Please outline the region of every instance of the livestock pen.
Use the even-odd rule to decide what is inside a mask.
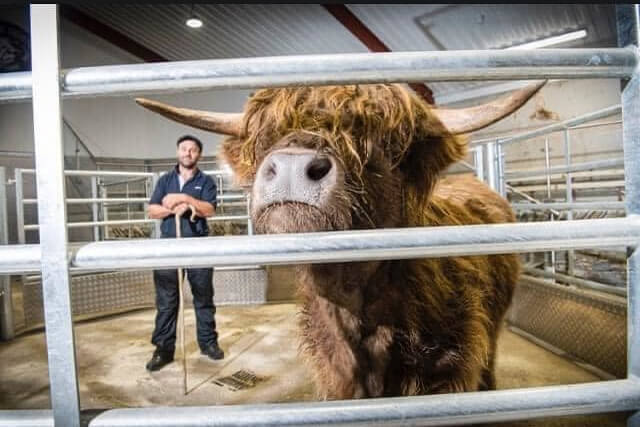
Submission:
[[[241,63],[223,60],[73,69],[60,74],[57,43],[57,6],[32,5],[33,71],[0,77],[0,99],[23,99],[33,97],[38,193],[40,243],[3,246],[0,250],[0,272],[5,274],[42,273],[47,347],[52,410],[0,411],[0,425],[81,425],[79,391],[70,290],[72,272],[190,266],[232,267],[253,264],[270,265],[483,254],[588,249],[614,246],[634,248],[640,235],[639,210],[640,104],[636,46],[614,49],[544,50],[535,52],[493,51],[425,52],[243,59]],[[570,79],[593,77],[627,79],[622,98],[626,217],[492,226],[440,227],[436,229],[400,229],[323,233],[312,235],[258,236],[204,238],[197,242],[128,240],[91,243],[72,248],[67,242],[60,110],[62,97],[164,92],[209,87],[237,87],[252,88],[287,85],[499,79],[533,79],[554,77]],[[315,402],[263,405],[129,408],[108,410],[91,420],[89,425],[234,425],[401,424],[424,425],[493,422],[575,414],[640,410],[640,384],[637,379],[640,350],[638,346],[638,253],[629,250],[628,299],[628,363],[626,379],[592,383],[446,395],[331,402]],[[638,7],[628,8],[633,30],[638,31]],[[637,416],[630,417],[629,426],[638,424]]]

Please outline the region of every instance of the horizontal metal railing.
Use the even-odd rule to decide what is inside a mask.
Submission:
[[[592,112],[556,123],[529,131],[506,137],[499,137],[485,138],[471,141],[470,145],[475,146],[493,142],[497,142],[501,144],[507,144],[521,141],[567,129],[592,121],[620,114],[622,110],[621,104],[617,104],[603,109]]]
[[[54,427],[53,410],[0,410],[0,427]]]
[[[321,425],[387,425],[438,426],[484,423],[493,423],[563,415],[588,414],[637,409],[640,405],[639,383],[635,378],[577,385],[566,385],[507,390],[363,400],[257,405],[113,409],[100,414],[89,423],[90,427],[125,426],[141,426],[166,427],[178,425],[185,427],[222,426],[241,426],[276,425],[280,426]]]
[[[519,178],[525,178],[536,177],[567,173],[593,170],[600,169],[611,169],[616,168],[621,169],[624,165],[624,161],[623,157],[618,159],[613,159],[601,160],[589,162],[573,164],[569,166],[555,166],[547,169],[533,170],[526,170],[514,172],[505,172],[505,179],[511,180]]]
[[[637,137],[638,98],[637,51],[633,47],[618,49],[578,49],[461,51],[323,55],[180,62],[80,68],[61,72],[59,85],[42,78],[43,63],[34,63],[36,87],[61,88],[61,96],[124,95],[231,87],[244,88],[322,84],[562,78],[633,78],[622,96],[626,112],[624,133],[629,218],[619,219],[546,223],[517,224],[351,232],[317,233],[312,240],[306,235],[241,237],[92,243],[69,255],[72,268],[106,267],[129,268],[123,262],[127,255],[135,255],[130,265],[155,267],[162,259],[184,265],[192,262],[225,265],[236,252],[246,255],[264,254],[262,258],[277,262],[330,262],[338,260],[390,259],[385,250],[393,249],[391,258],[457,255],[628,245],[635,246],[640,235],[638,220],[633,214],[640,212],[637,190]],[[547,416],[633,410],[640,408],[640,386],[636,378],[640,364],[638,344],[637,271],[633,266],[630,282],[630,314],[629,379],[601,383],[473,393],[301,404],[125,409],[107,411],[91,421],[90,425],[189,426],[217,425],[394,424],[444,425],[524,419]],[[60,364],[50,367],[52,404],[57,425],[79,425],[78,387],[67,380],[76,380],[73,344],[55,338],[73,329],[57,319],[68,320],[59,313],[70,308],[68,301],[52,291],[46,318],[49,360]],[[55,43],[44,44],[56,35],[57,25],[47,31],[33,31],[55,21],[55,6],[32,5],[32,28],[32,46],[38,59],[46,50],[37,51],[34,47],[56,48]],[[32,77],[29,72],[0,75],[0,101],[31,98]],[[17,266],[37,254],[36,263],[39,267],[40,246],[18,245],[27,259],[14,258]],[[41,115],[33,121],[37,130],[52,113],[42,108],[35,108]],[[51,248],[60,259],[61,246],[47,240],[42,248]],[[0,269],[8,266],[4,247],[0,248]],[[43,285],[53,289],[55,277],[50,275]],[[54,264],[50,256],[42,267],[52,271]],[[57,61],[51,60],[48,69],[59,72]],[[36,143],[37,152],[42,158],[45,145]],[[633,23],[637,26],[637,7],[633,7]],[[65,268],[56,274],[63,278],[69,271]],[[54,202],[65,203],[60,194]],[[53,172],[61,171],[61,165],[55,165]],[[320,252],[327,259],[315,259]],[[200,246],[193,245],[195,239],[202,241]],[[8,412],[0,411],[1,421]],[[49,193],[42,197],[55,198]],[[273,246],[259,247],[270,242]]]
[[[564,202],[542,203],[512,203],[511,207],[516,210],[520,211],[531,210],[608,210],[625,210],[625,202],[610,202],[604,201],[602,202]]]
[[[583,288],[621,296],[627,296],[627,289],[625,288],[604,284],[581,278],[551,271],[543,270],[538,268],[528,267],[524,266],[523,272],[535,276],[548,278],[556,280]]]
[[[224,236],[196,238],[112,241],[89,243],[72,252],[69,256],[71,269],[100,270],[192,266],[232,266],[252,264],[282,264],[356,261],[508,253],[522,253],[535,251],[598,248],[610,246],[635,246],[640,239],[640,217],[634,215],[624,218],[582,220],[566,222],[551,222],[386,229],[252,236]],[[39,269],[39,245],[12,245],[0,248],[0,273],[33,272]],[[20,256],[16,255],[16,250],[21,250]]]
[[[131,95],[135,93],[166,93],[217,88],[256,88],[298,85],[358,84],[364,83],[485,80],[571,78],[621,78],[630,77],[637,63],[635,51],[630,48],[601,48],[597,49],[570,49],[446,51],[329,54],[187,61],[75,68],[61,72],[61,95],[66,96]],[[26,99],[31,97],[31,75],[27,72],[0,75],[0,101]]]
[[[136,198],[132,197],[130,198],[76,198],[66,199],[66,204],[78,204],[101,203],[112,203],[116,204],[133,203],[148,203],[150,198]],[[232,195],[223,195],[225,194],[217,196],[217,201],[223,201],[246,200],[247,196],[242,194]],[[23,199],[23,204],[28,205],[37,204],[37,199]]]

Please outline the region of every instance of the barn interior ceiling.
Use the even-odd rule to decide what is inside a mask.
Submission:
[[[186,60],[264,56],[382,51],[381,45],[392,51],[460,50],[465,49],[502,49],[578,30],[587,31],[583,38],[550,46],[556,48],[587,47],[616,47],[615,4],[517,4],[483,5],[453,4],[369,5],[363,4],[343,5],[283,4],[279,5],[241,4],[100,4],[78,3],[72,6],[63,6],[63,18],[76,14],[76,21],[88,26],[89,17],[132,42],[141,46],[160,60]],[[509,90],[510,85],[495,82],[425,83],[433,93],[437,103],[454,102],[469,97],[490,93],[492,88]],[[184,25],[191,15],[197,16],[204,24],[195,30]],[[335,13],[337,9],[348,18],[342,19]]]

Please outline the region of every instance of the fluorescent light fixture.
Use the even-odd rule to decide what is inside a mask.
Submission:
[[[577,31],[571,32],[557,36],[550,37],[519,45],[513,46],[503,50],[522,49],[533,49],[545,47],[579,39],[583,38],[587,36],[587,30],[579,30]]]
[[[188,26],[191,28],[198,28],[202,27],[203,23],[201,20],[195,17],[190,17],[192,18],[187,19],[186,24]]]

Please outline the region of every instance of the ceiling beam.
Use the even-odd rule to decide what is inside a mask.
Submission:
[[[60,5],[60,11],[61,17],[77,25],[114,45],[123,50],[147,62],[166,62],[168,59],[151,50],[111,27],[97,20],[91,16],[69,5]]]
[[[322,6],[367,47],[371,52],[392,52],[389,48],[360,20],[343,4],[323,4]],[[409,86],[429,103],[434,104],[433,92],[424,84],[416,83],[410,83]]]

